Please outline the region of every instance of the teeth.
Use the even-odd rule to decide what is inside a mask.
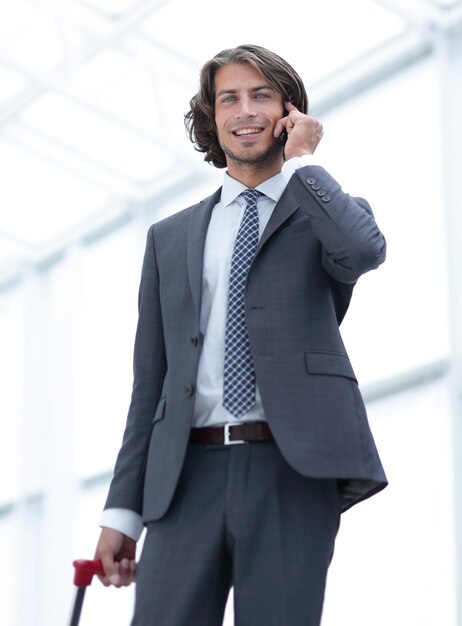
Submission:
[[[247,128],[243,129],[240,129],[236,131],[235,130],[237,136],[244,135],[253,134],[261,132],[263,130],[260,128]]]

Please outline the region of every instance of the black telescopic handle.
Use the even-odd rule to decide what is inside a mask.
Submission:
[[[73,608],[70,622],[70,626],[79,626],[80,618],[84,600],[86,590],[86,586],[82,586],[77,588],[77,590]]]

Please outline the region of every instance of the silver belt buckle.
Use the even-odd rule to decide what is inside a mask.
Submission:
[[[243,440],[230,440],[230,434],[229,430],[231,426],[238,425],[242,424],[241,423],[235,422],[233,423],[229,422],[224,424],[224,444],[227,445],[239,444],[244,443],[249,443]]]

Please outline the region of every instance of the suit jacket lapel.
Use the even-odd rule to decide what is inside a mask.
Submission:
[[[198,317],[199,318],[201,302],[202,288],[203,256],[207,230],[213,208],[220,198],[221,187],[216,192],[198,204],[191,212],[189,217],[188,234],[188,271],[191,290]]]
[[[220,198],[221,187],[216,192],[194,207],[189,216],[188,235],[188,269],[191,291],[197,314],[199,319],[200,312],[202,289],[203,257],[207,230],[213,208]],[[287,189],[286,189],[276,205],[260,240],[257,250],[256,255],[270,237],[297,209],[299,205]]]
[[[256,254],[257,254],[269,238],[297,209],[299,205],[287,188],[286,188],[276,205],[264,231],[262,234]]]

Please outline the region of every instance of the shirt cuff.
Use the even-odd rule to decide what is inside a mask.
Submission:
[[[139,538],[143,530],[143,524],[141,516],[132,510],[120,508],[110,508],[104,510],[100,522],[100,526],[114,529],[131,538],[136,542]]]
[[[281,172],[287,183],[288,182],[297,168],[315,164],[314,155],[305,154],[299,157],[293,157],[289,159],[284,163],[282,167]]]

